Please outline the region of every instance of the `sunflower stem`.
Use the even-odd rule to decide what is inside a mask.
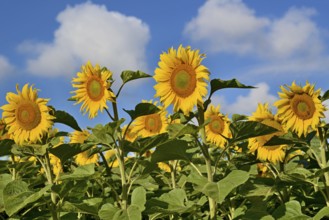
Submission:
[[[325,137],[326,131],[325,129],[323,133],[323,131],[321,127],[319,127],[318,130],[320,139],[321,147],[321,164],[319,164],[322,169],[326,168],[327,164],[326,152],[327,150],[327,142]],[[329,206],[329,174],[327,170],[325,173],[324,171],[324,182],[326,195],[325,200],[326,198],[326,204],[328,208]]]
[[[121,198],[121,208],[122,210],[126,210],[127,208],[127,201],[128,197],[127,190],[127,184],[125,170],[124,161],[123,152],[121,149],[117,148],[117,154],[116,154],[118,162],[119,162],[119,166],[121,178],[122,189]]]
[[[46,162],[44,166],[45,167],[45,171],[48,183],[49,184],[53,184],[53,179],[52,174],[50,161],[49,154],[48,149],[44,157]],[[54,192],[51,192],[51,199],[52,203],[51,204],[51,208],[53,220],[55,220],[59,219],[58,216],[57,210],[56,206],[57,206],[56,196]]]
[[[15,166],[16,160],[15,162],[15,157],[12,153],[11,157],[12,163],[14,166],[12,169],[12,180],[16,180],[16,170]]]
[[[118,121],[119,117],[118,112],[116,101],[116,99],[114,99],[114,101],[112,103],[114,117],[114,121]]]
[[[177,161],[173,161],[171,168],[171,173],[170,171],[171,175],[172,187],[174,190],[177,186],[176,185],[176,180],[175,176],[176,178],[175,172],[176,174]]]
[[[115,119],[114,118],[108,110],[107,108],[104,108],[108,115],[111,119],[112,120],[114,121]]]
[[[202,106],[198,106],[198,118],[199,126],[203,126],[200,128],[200,133],[202,141],[202,142],[201,146],[200,144],[201,150],[205,159],[206,166],[207,172],[207,177],[209,182],[213,182],[213,178],[212,171],[210,153],[209,155],[208,148],[209,148],[207,144],[206,137],[205,127],[203,125],[204,123],[204,110]],[[208,195],[209,207],[210,215],[210,219],[212,220],[216,219],[217,205],[215,200],[209,196]]]

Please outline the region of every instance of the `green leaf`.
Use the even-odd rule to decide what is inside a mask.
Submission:
[[[190,174],[190,175],[187,180],[197,185],[198,186],[194,189],[200,192],[201,192],[207,196],[211,197],[219,203],[222,203],[226,197],[232,190],[241,185],[247,181],[249,177],[249,175],[247,172],[239,170],[234,170],[230,173],[224,178],[218,182],[217,183],[213,182],[208,182],[208,181],[205,177],[201,177],[201,176],[194,173]]]
[[[141,78],[147,78],[152,76],[150,75],[149,75],[143,72],[138,70],[136,71],[126,70],[121,73],[121,78],[124,84],[125,83],[126,83],[133,80]]]
[[[44,195],[44,193],[50,189],[52,185],[47,185],[39,191],[37,192],[30,191],[27,183],[20,180],[14,180],[6,185],[3,191],[3,197],[5,209],[6,213],[10,216],[14,215],[16,213],[20,210],[22,209],[29,204],[33,203],[39,199]]]
[[[121,124],[126,120],[122,118],[120,120],[109,123],[107,123],[104,127],[102,124],[98,124],[93,128],[91,128],[92,132],[92,133],[88,139],[89,141],[99,143],[104,143],[109,145],[115,141],[118,129],[119,129]]]
[[[187,179],[187,181],[197,185],[199,186],[203,186],[207,184],[208,183],[208,179],[206,177],[202,176],[196,171],[192,169],[190,174]]]
[[[138,208],[140,207],[134,204],[133,204],[129,206],[127,210],[128,219],[131,220],[142,220],[142,214],[140,209]]]
[[[16,143],[13,140],[9,139],[3,139],[5,140],[1,140],[0,143],[0,157],[4,156],[9,155],[11,154],[11,150],[12,146]]]
[[[182,189],[174,189],[169,192],[163,194],[158,198],[151,199],[147,201],[147,205],[146,212],[149,213],[157,213],[157,212],[169,214],[174,214],[178,213],[181,214],[187,212],[189,212],[193,207],[193,203],[186,201],[187,199],[185,191]]]
[[[60,184],[54,185],[52,187],[52,191],[54,192],[62,199],[69,194],[69,193],[75,186],[75,182],[73,181],[65,181]]]
[[[128,110],[122,109],[130,115],[131,119],[132,120],[136,119],[136,118],[141,116],[153,114],[158,112],[161,110],[158,107],[150,103],[140,103],[136,105],[134,110]]]
[[[132,205],[136,205],[139,209],[141,212],[145,210],[146,196],[146,190],[142,187],[136,187],[132,193],[131,202]]]
[[[74,117],[72,116],[68,113],[64,111],[59,110],[55,110],[54,115],[56,118],[54,120],[55,123],[60,123],[68,126],[78,131],[82,131]]]
[[[149,191],[154,191],[158,189],[159,187],[158,183],[156,182],[155,181],[151,175],[147,175],[149,174],[141,176],[139,177],[141,178],[137,178],[135,182],[134,183],[134,184],[139,185],[143,187]]]
[[[142,215],[140,210],[139,210],[138,206],[132,205],[130,205],[127,210],[121,210],[117,211],[113,217],[113,220],[140,220],[142,219]]]
[[[314,178],[321,177],[323,175],[325,175],[323,174],[329,171],[329,167],[327,165],[327,167],[320,169],[315,172],[314,176],[311,177]]]
[[[50,148],[49,151],[61,160],[62,163],[64,163],[69,159],[78,154],[91,148],[93,146],[89,144],[80,144],[76,143],[74,144],[63,144],[53,148]]]
[[[294,200],[293,200],[281,205],[274,211],[272,215],[275,219],[280,220],[303,220],[310,219],[310,217],[306,215],[303,214],[301,210],[301,206],[299,202]]]
[[[329,215],[329,207],[323,207],[313,218],[313,220],[318,220],[327,219],[325,218],[323,217],[327,217],[328,219]]]
[[[232,172],[227,175],[224,179],[220,180],[217,184],[219,192],[219,195],[217,201],[218,203],[222,203],[226,197],[232,190],[246,182],[249,178],[249,174],[247,172],[239,170],[233,170]]]
[[[113,220],[114,216],[116,212],[120,211],[120,209],[116,207],[115,208],[112,204],[108,203],[106,204],[104,204],[101,208],[98,213],[98,217],[99,215],[100,219],[105,220]]]
[[[189,161],[189,157],[186,151],[188,149],[188,145],[186,141],[180,140],[172,140],[159,145],[151,156],[151,162],[154,163],[165,161],[174,160],[184,160]]]
[[[266,125],[259,122],[253,121],[238,121],[230,124],[230,129],[232,133],[232,141],[235,142],[243,140],[254,137],[270,134],[278,131],[278,130],[272,127]]]
[[[322,95],[321,100],[323,102],[329,99],[329,90],[328,90]]]
[[[273,136],[270,140],[266,142],[264,146],[270,146],[283,145],[300,144],[306,144],[306,142],[302,140],[296,138],[290,137],[286,137],[282,136],[278,137],[279,136]]]
[[[4,211],[4,206],[3,195],[3,191],[5,187],[8,183],[12,181],[12,176],[9,174],[0,174],[0,213]]]
[[[69,174],[64,174],[60,176],[60,180],[72,180],[83,179],[91,177],[94,175],[95,171],[94,166],[95,168],[95,164],[86,164],[88,165],[80,166],[74,169],[73,173]]]
[[[190,124],[182,125],[184,124],[170,124],[167,128],[169,136],[169,138],[174,139],[176,138],[187,134],[194,135],[194,136],[197,135],[199,129],[197,126]]]
[[[89,199],[84,199],[82,202],[78,203],[76,203],[65,201],[62,207],[62,209],[68,212],[83,213],[95,215],[98,215],[98,211],[103,199],[101,198],[87,198]]]
[[[254,88],[256,87],[250,86],[248,86],[241,83],[236,79],[226,80],[216,79],[214,79],[210,81],[211,89],[210,95],[211,95],[218,90],[228,88]]]
[[[147,151],[153,148],[155,148],[165,142],[168,138],[168,134],[167,133],[163,133],[151,137],[141,138],[133,142],[131,145],[136,151],[134,152],[140,152],[140,154],[144,154]]]

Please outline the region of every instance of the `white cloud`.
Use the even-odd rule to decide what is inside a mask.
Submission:
[[[257,84],[255,89],[251,89],[247,96],[238,96],[234,102],[232,103],[228,102],[226,98],[222,96],[215,95],[212,99],[212,103],[215,105],[220,104],[221,108],[221,112],[222,112],[226,114],[240,114],[251,115],[251,113],[255,111],[257,108],[258,103],[264,103],[266,102],[270,104],[270,105],[274,103],[277,99],[275,96],[269,93],[269,85],[263,82],[258,84]]]
[[[314,9],[303,8],[299,9],[295,8],[290,8],[287,12],[283,17],[273,21],[270,26],[269,32],[267,34],[267,43],[269,46],[268,51],[271,56],[276,56],[276,58],[284,58],[292,56],[298,56],[307,57],[316,56],[322,53],[323,43],[320,36],[320,32],[317,26],[310,18],[317,13]]]
[[[258,57],[264,63],[253,68],[249,72],[272,73],[277,73],[317,71],[327,71],[329,64],[329,55],[324,52],[325,45],[322,36],[322,32],[312,18],[316,13],[315,9],[307,8],[290,8],[282,17],[272,18],[257,16],[254,10],[250,8],[240,0],[210,0],[200,7],[197,16],[192,19],[186,26],[184,32],[185,36],[194,42],[199,42],[205,45],[209,51],[220,53],[225,52]]]
[[[39,75],[54,76],[61,76],[66,75],[70,77],[89,59],[93,64],[97,63],[110,69],[118,75],[122,70],[129,69],[135,70],[140,69],[146,72],[147,66],[145,56],[145,47],[150,38],[150,32],[148,26],[138,18],[124,15],[118,12],[108,11],[106,7],[102,5],[98,5],[87,2],[87,3],[76,5],[72,7],[68,7],[57,15],[57,20],[60,24],[54,35],[54,40],[50,43],[41,43],[25,42],[18,48],[22,51],[29,52],[33,58],[30,58],[27,62],[27,68],[30,73]]]
[[[193,18],[187,25],[184,31],[185,35],[193,41],[199,41],[206,42],[209,50],[216,52],[221,51],[228,52],[243,53],[252,52],[255,48],[257,43],[261,43],[263,36],[259,35],[265,27],[269,26],[269,20],[266,18],[259,18],[255,16],[254,11],[250,9],[239,0],[209,0],[199,9],[197,17]]]
[[[14,70],[14,68],[7,58],[5,56],[1,55],[0,56],[0,77],[2,77],[10,73]]]

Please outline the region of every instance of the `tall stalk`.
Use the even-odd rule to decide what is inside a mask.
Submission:
[[[123,142],[119,140],[118,147],[116,152],[116,156],[119,163],[119,166],[121,178],[122,191],[121,196],[121,209],[125,210],[127,209],[127,205],[128,195],[127,193],[128,187],[125,170],[124,161],[124,153],[122,143]],[[116,101],[115,99],[114,102],[112,102],[114,118],[115,121],[118,121],[119,119],[118,111]]]
[[[205,128],[203,125],[204,123],[204,110],[202,107],[198,106],[198,118],[199,126],[203,126],[200,128],[200,133],[202,141],[202,142],[201,146],[200,144],[201,150],[205,159],[206,166],[207,172],[207,177],[209,182],[213,182],[213,174],[211,164],[211,160],[210,155],[208,150],[209,146],[207,145]],[[209,205],[210,219],[212,220],[216,219],[217,205],[216,201],[214,199],[209,196],[208,197]]]
[[[327,141],[325,135],[326,131],[326,129],[324,133],[321,127],[318,128],[318,129],[320,141],[321,147],[320,146],[321,151],[320,160],[321,164],[319,164],[322,169],[326,168],[327,164],[326,152],[327,150]],[[324,171],[324,182],[326,195],[325,200],[326,198],[326,204],[328,208],[329,206],[329,174],[327,170],[325,173]]]
[[[46,175],[48,183],[49,184],[53,184],[53,179],[51,167],[49,155],[49,153],[47,149],[45,156],[44,155],[45,163],[43,166],[45,170]],[[57,207],[57,201],[56,194],[53,192],[51,192],[51,208],[53,220],[56,220],[60,218],[58,218]]]

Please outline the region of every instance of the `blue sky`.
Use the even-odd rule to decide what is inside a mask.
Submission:
[[[108,119],[105,113],[90,121],[79,113],[79,106],[74,106],[72,102],[65,101],[71,96],[71,79],[87,60],[107,67],[114,72],[115,83],[114,90],[120,85],[120,71],[128,69],[135,70],[139,69],[152,75],[159,59],[159,55],[170,47],[185,46],[189,45],[194,49],[199,49],[207,56],[203,63],[211,70],[211,78],[231,79],[236,78],[246,84],[257,86],[255,90],[227,90],[216,93],[213,102],[221,104],[223,113],[239,113],[249,114],[254,111],[258,101],[275,102],[280,85],[289,84],[294,80],[299,84],[305,84],[306,79],[324,91],[329,90],[329,26],[328,1],[292,0],[288,1],[266,0],[218,0],[200,1],[182,0],[154,1],[150,0],[94,1],[44,1],[40,0],[22,1],[13,0],[0,2],[0,98],[0,105],[6,104],[5,96],[8,91],[15,91],[16,82],[22,87],[26,83],[34,84],[40,90],[39,97],[51,99],[49,103],[57,109],[66,111],[75,116],[82,128],[103,122]],[[143,99],[152,99],[155,93],[153,78],[133,83],[127,84],[119,100],[119,108],[131,109]],[[128,117],[125,113],[121,111],[121,117]]]

